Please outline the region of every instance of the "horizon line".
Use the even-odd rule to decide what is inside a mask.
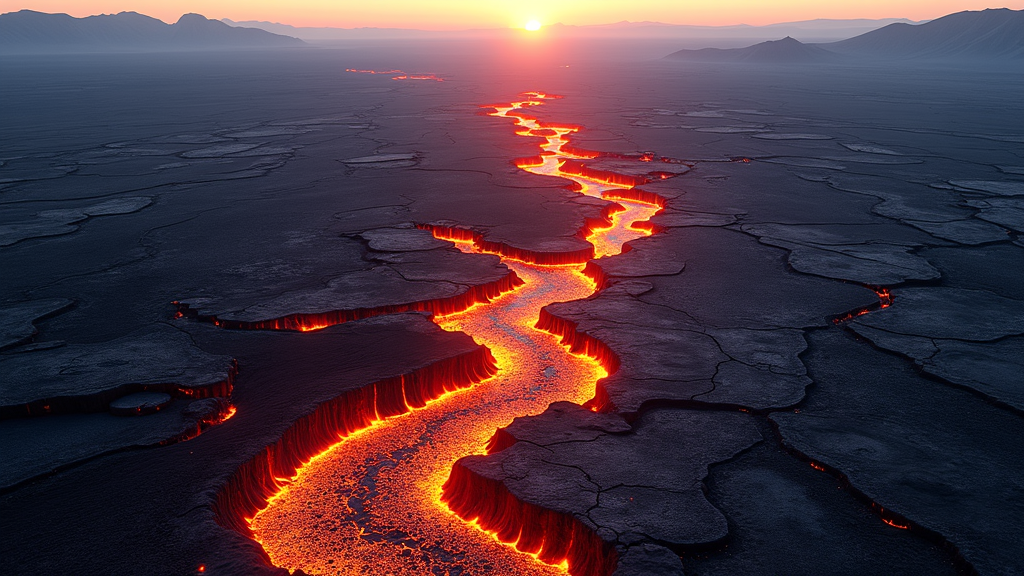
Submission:
[[[681,24],[651,20],[636,21],[624,20],[598,24],[569,24],[558,22],[542,25],[542,30],[554,27],[592,28],[610,27],[620,25],[676,27],[720,29],[725,28],[763,28],[775,26],[792,25],[815,22],[855,22],[862,21],[869,22],[902,21],[913,24],[922,24],[935,19],[914,20],[910,18],[893,16],[881,18],[815,18],[803,20],[793,20],[763,24],[734,23],[730,24]],[[364,26],[344,27],[327,25],[319,26],[305,26],[267,20],[235,20],[227,17],[213,18],[197,12],[186,12],[177,18],[190,14],[197,14],[211,20],[230,22],[234,24],[267,24],[302,29],[361,30],[395,30],[421,32],[460,32],[520,30],[523,26],[452,28],[412,28],[377,26]],[[161,18],[133,10],[126,10],[118,12],[91,14],[87,16],[74,16],[65,12],[46,12],[27,8],[0,13],[0,16],[22,12],[31,12],[50,15],[62,15],[77,19],[111,16],[122,14],[137,14],[158,20],[166,24],[171,25],[178,21],[169,22]],[[989,8],[985,10],[1002,9],[1013,10],[1008,8]],[[967,12],[972,10],[959,11]]]

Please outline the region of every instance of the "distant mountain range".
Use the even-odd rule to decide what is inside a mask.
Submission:
[[[923,24],[894,23],[849,39],[829,43],[805,44],[789,37],[781,40],[765,42],[742,48],[718,49],[680,50],[669,55],[666,59],[717,62],[793,63],[880,60],[943,59],[1024,60],[1024,10],[990,9],[955,13]]]
[[[655,22],[626,22],[597,26],[569,26],[558,24],[545,27],[545,34],[564,39],[643,39],[696,44],[740,45],[763,38],[787,37],[740,48],[710,48],[676,51],[666,59],[724,62],[780,63],[917,59],[953,59],[1024,60],[1024,10],[991,9],[956,13],[925,23],[889,20],[814,20],[755,27],[743,25],[718,27],[669,25]],[[433,31],[371,28],[300,28],[264,22],[214,21],[197,14],[185,14],[174,25],[134,12],[76,18],[65,14],[50,14],[24,10],[0,15],[0,54],[79,52],[112,52],[290,47],[306,45],[302,38],[314,41],[332,40],[458,38],[522,33],[512,29],[448,31]]]
[[[837,54],[813,44],[804,44],[788,36],[782,40],[768,41],[742,48],[723,49],[715,48],[709,48],[694,50],[681,50],[665,57],[669,59],[714,62],[788,63],[817,62],[834,60],[841,57]]]
[[[555,24],[544,27],[544,34],[562,38],[703,39],[721,40],[730,39],[750,40],[776,38],[783,35],[799,37],[807,41],[825,41],[846,39],[894,23],[915,23],[905,19],[862,19],[840,20],[817,19],[760,26],[741,25],[719,26],[676,25],[657,22],[619,22],[614,24],[582,26]],[[296,27],[291,25],[261,21],[236,22],[229,19],[222,19],[229,25],[263,29],[270,32],[292,36],[313,42],[320,41],[368,39],[407,39],[469,37],[485,35],[513,34],[521,31],[512,29],[487,29],[444,31],[388,28]]]
[[[296,38],[271,33],[260,29],[233,27],[219,21],[211,20],[197,14],[185,14],[174,24],[167,24],[160,20],[133,12],[77,18],[64,14],[50,14],[26,10],[0,15],[0,53],[40,53],[233,49],[238,48],[303,46],[305,42]]]

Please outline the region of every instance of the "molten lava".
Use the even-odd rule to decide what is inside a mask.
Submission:
[[[426,226],[438,237],[452,240],[463,251],[498,253],[523,285],[460,311],[435,314],[434,319],[444,330],[463,331],[490,350],[498,368],[495,375],[467,388],[447,390],[435,399],[367,421],[361,430],[319,431],[323,450],[309,461],[279,466],[285,475],[297,469],[292,478],[281,478],[271,471],[284,456],[271,456],[250,466],[267,495],[225,496],[219,505],[247,517],[248,527],[275,565],[312,574],[505,574],[610,573],[615,558],[597,549],[601,539],[573,518],[520,503],[497,487],[484,493],[459,482],[453,466],[463,456],[487,453],[489,440],[516,417],[540,413],[555,401],[587,402],[594,395],[596,382],[618,367],[614,354],[602,343],[571,336],[576,332],[541,310],[549,303],[587,298],[599,288],[593,277],[583,273],[587,259],[620,254],[625,242],[650,234],[652,229],[634,225],[652,217],[664,202],[654,194],[632,190],[632,179],[562,169],[567,161],[579,157],[561,151],[578,127],[546,124],[521,112],[525,107],[541,105],[549,96],[529,92],[523,101],[495,106],[492,115],[514,119],[520,135],[543,139],[541,154],[517,165],[530,172],[568,178],[576,191],[594,197],[615,197],[617,204],[605,212],[605,222],[589,222],[581,233],[593,246],[592,252],[554,256],[491,243],[470,230]],[[327,419],[303,424],[302,429],[321,430]]]
[[[346,72],[366,74],[377,75],[393,75],[391,80],[431,80],[443,83],[444,79],[434,74],[409,74],[397,69],[387,70],[377,70],[357,69],[347,68]]]

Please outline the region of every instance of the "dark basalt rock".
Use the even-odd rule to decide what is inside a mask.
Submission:
[[[683,566],[678,555],[666,548],[652,544],[641,544],[629,547],[619,558],[618,565],[612,576],[643,576],[653,574],[665,576],[684,576]]]
[[[608,411],[637,412],[647,403],[662,401],[695,402],[761,410],[791,406],[800,401],[809,382],[798,356],[807,348],[801,329],[825,325],[828,317],[878,301],[876,295],[862,288],[794,274],[778,277],[779,264],[771,251],[732,231],[701,227],[670,229],[660,234],[631,244],[637,247],[617,257],[592,261],[588,266],[609,288],[589,300],[550,305],[544,310],[551,316],[568,321],[571,325],[555,331],[572,343],[572,334],[584,334],[605,344],[622,366],[599,384],[594,405]],[[759,280],[774,274],[777,279],[767,286]],[[661,261],[657,266],[633,265],[649,261]],[[746,255],[741,265],[734,254]],[[687,246],[701,246],[700,250],[687,251]],[[681,270],[684,259],[688,270]]]
[[[73,304],[72,300],[62,299],[48,299],[4,306],[0,310],[0,350],[5,350],[29,341],[38,333],[34,323],[39,320],[57,314],[70,308]]]
[[[910,357],[925,371],[955,384],[965,386],[1020,410],[1024,410],[1024,387],[1020,375],[1024,359],[1024,302],[1000,296],[987,291],[956,288],[906,288],[895,292],[892,306],[874,313],[859,317],[851,323],[850,328],[879,347]]]
[[[360,234],[374,252],[366,253],[367,268],[333,274],[316,283],[306,282],[302,284],[283,283],[275,276],[257,277],[247,276],[247,286],[232,286],[227,293],[182,298],[178,302],[187,309],[188,314],[229,323],[256,324],[299,315],[315,316],[337,311],[382,309],[392,306],[454,298],[470,291],[476,286],[501,283],[509,277],[510,271],[496,256],[481,254],[465,254],[451,247],[451,243],[434,238],[429,231],[410,228],[374,229]],[[336,268],[335,264],[325,261],[331,254],[325,252],[323,270]]]
[[[927,574],[950,576],[957,573],[946,554],[936,546],[910,532],[885,524],[875,512],[842,489],[838,480],[793,457],[771,443],[765,442],[725,463],[712,465],[707,482],[707,498],[730,520],[728,542],[716,551],[683,554],[687,574],[705,576],[747,574],[829,574],[849,576],[880,573],[908,576]]]
[[[182,399],[172,401],[167,394],[141,393],[167,397],[159,410],[144,407],[142,412],[134,412],[134,408],[142,407],[139,402],[133,402],[133,409],[118,410],[111,406],[111,413],[65,414],[34,418],[22,418],[0,421],[0,452],[5,454],[5,463],[0,472],[0,492],[5,492],[34,479],[46,476],[101,456],[136,448],[160,446],[198,436],[202,430],[226,415],[231,407],[225,398],[210,398],[199,400]],[[122,417],[130,413],[148,415],[140,418]]]
[[[1024,424],[1018,414],[997,408],[970,393],[922,378],[902,359],[865,347],[849,347],[850,339],[837,330],[811,334],[812,347],[806,361],[817,386],[798,413],[777,413],[769,416],[779,427],[784,443],[800,453],[845,475],[854,489],[873,501],[884,519],[898,513],[895,524],[911,524],[911,529],[951,543],[968,563],[982,574],[1010,574],[1017,571],[1023,544],[1016,536],[1023,530],[1024,502],[1018,497],[1024,490],[1024,472],[1019,454],[1019,439],[1024,433]],[[834,362],[839,353],[847,362]]]
[[[757,237],[763,243],[789,250],[788,261],[795,270],[809,274],[878,286],[896,284],[912,280],[933,280],[941,275],[926,259],[912,252],[923,245],[909,241],[905,243],[887,243],[874,240],[880,231],[877,226],[865,227],[861,230],[844,227],[839,231],[823,226],[791,226],[772,224],[753,224],[741,226],[742,230]]]
[[[644,414],[629,430],[620,416],[594,414],[571,403],[560,402],[538,416],[517,418],[502,434],[515,441],[486,456],[472,456],[461,459],[456,465],[468,471],[469,490],[475,478],[501,482],[517,500],[574,517],[597,532],[599,537],[624,549],[656,543],[682,548],[710,544],[726,537],[726,520],[707,502],[701,489],[708,465],[727,459],[762,440],[750,416],[679,410],[658,410]],[[664,554],[647,548],[634,556],[653,556],[648,560],[665,567]],[[626,565],[643,566],[644,560],[629,560]],[[460,501],[449,504],[458,512]]]
[[[179,396],[225,396],[230,392],[235,372],[234,360],[228,356],[208,354],[195,345],[189,335],[165,324],[156,324],[150,327],[116,340],[95,344],[75,344],[31,353],[0,356],[0,368],[5,376],[0,386],[0,410],[5,418],[41,414],[106,411],[111,401],[131,391],[147,390],[169,392]]]
[[[110,403],[110,412],[115,415],[124,416],[141,416],[151,414],[157,412],[171,403],[172,398],[169,394],[158,392],[139,392],[124,396],[115,400]]]
[[[136,212],[152,204],[153,197],[124,197],[79,208],[49,210],[40,212],[28,219],[22,221],[0,224],[0,247],[8,246],[23,240],[68,234],[78,230],[78,224],[91,217],[128,214]]]

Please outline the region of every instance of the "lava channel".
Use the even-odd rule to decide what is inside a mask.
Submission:
[[[617,366],[609,358],[572,353],[559,336],[536,327],[542,308],[551,303],[586,298],[598,290],[595,280],[583,273],[587,258],[564,264],[538,264],[504,256],[503,260],[525,284],[514,290],[460,312],[433,318],[443,329],[464,331],[491,351],[499,367],[496,375],[468,388],[450,392],[420,408],[378,422],[347,437],[300,466],[247,525],[275,565],[312,574],[582,574],[594,572],[580,562],[582,540],[563,534],[536,534],[537,527],[520,525],[517,538],[498,537],[509,532],[508,525],[492,526],[487,518],[461,518],[456,512],[468,509],[442,491],[459,457],[486,453],[489,439],[518,416],[539,414],[555,401],[587,402],[594,395],[596,382]],[[651,217],[661,208],[653,195],[628,194],[632,182],[562,172],[564,161],[580,157],[561,151],[578,127],[548,125],[521,113],[524,108],[540,105],[549,96],[529,92],[522,101],[496,107],[492,115],[515,119],[519,134],[544,137],[543,154],[519,167],[530,172],[569,178],[573,189],[598,198],[610,191],[620,205],[603,225],[590,225],[584,232],[598,258],[621,253],[625,242],[650,234],[652,230],[634,225]],[[451,238],[462,251],[481,251],[479,238],[468,232],[460,236],[449,230],[435,230],[435,236]],[[604,562],[604,573],[614,565]]]

